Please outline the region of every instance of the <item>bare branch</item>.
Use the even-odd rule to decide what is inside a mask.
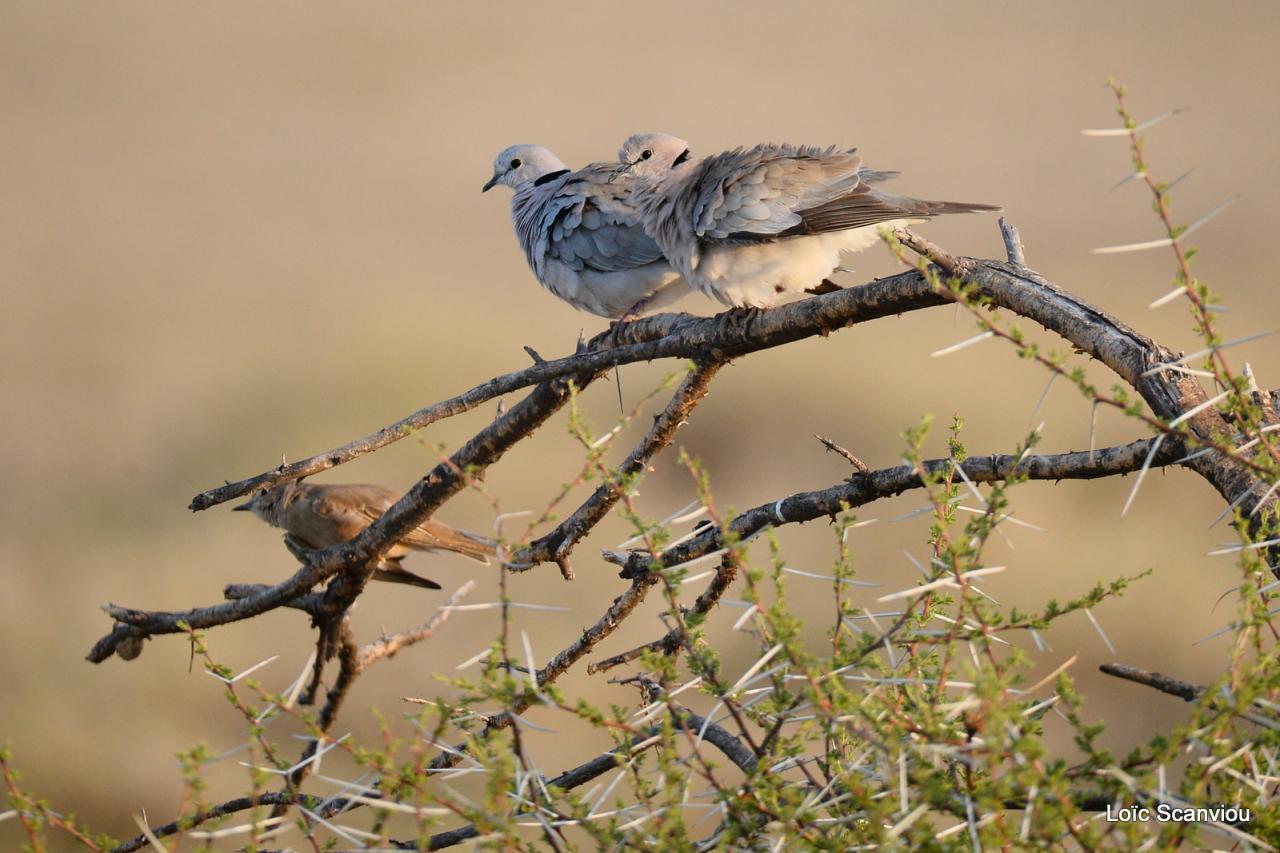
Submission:
[[[655,419],[653,426],[618,467],[616,476],[604,483],[576,510],[554,529],[511,557],[512,570],[523,571],[549,559],[553,559],[565,566],[572,550],[611,509],[624,494],[622,480],[642,471],[652,457],[673,441],[677,430],[705,395],[708,387],[720,368],[720,363],[712,362],[697,367],[682,381],[665,408]]]
[[[741,513],[730,522],[729,530],[740,539],[770,526],[805,522],[838,514],[845,506],[856,507],[923,486],[918,471],[908,464],[852,476],[843,483],[822,490],[798,493]],[[1142,467],[1156,439],[1145,439],[1126,445],[1097,450],[1048,455],[1032,455],[1022,458],[1009,455],[970,456],[960,467],[974,483],[1004,480],[1015,474],[1036,480],[1091,479],[1136,471]],[[720,528],[711,527],[692,539],[665,551],[655,562],[661,569],[676,566],[724,547]],[[605,558],[623,567],[620,576],[627,578],[641,577],[649,573],[653,558],[644,552],[617,553],[605,552]],[[1180,459],[1181,450],[1165,441],[1151,460],[1152,466],[1163,467]],[[948,458],[925,461],[923,467],[928,475],[944,473],[954,465],[954,460]]]
[[[723,727],[700,716],[680,709],[671,716],[675,728],[693,732],[702,732],[704,740],[712,744],[744,772],[750,775],[757,767],[757,757],[736,737]],[[567,790],[580,786],[625,763],[638,744],[658,733],[659,729],[653,728],[634,737],[619,747],[595,757],[544,782],[544,786]],[[433,835],[426,850],[443,849],[477,837],[480,833],[473,824]]]
[[[818,440],[828,451],[834,452],[850,463],[854,468],[860,472],[865,473],[869,471],[869,467],[860,459],[843,447],[831,440],[818,434],[814,434],[814,438]]]
[[[576,374],[596,375],[617,365],[674,357],[721,361],[755,351],[774,347],[809,337],[828,334],[839,328],[950,301],[932,289],[918,273],[912,272],[768,310],[750,322],[732,312],[709,318],[678,314],[663,314],[642,318],[599,335],[573,356],[539,362],[530,367],[489,380],[460,395],[422,409],[367,436],[327,452],[202,492],[191,500],[190,508],[196,512],[275,484],[325,471],[388,445],[439,420],[463,413],[493,398],[540,383]]]
[[[568,401],[570,382],[581,388],[596,378],[594,374],[579,374],[540,385],[514,407],[479,432],[449,459],[428,473],[376,521],[349,542],[320,551],[304,553],[310,561],[286,581],[251,597],[181,612],[150,612],[107,605],[110,616],[149,635],[184,632],[183,624],[199,629],[246,619],[288,603],[341,571],[360,571],[435,512],[450,497],[465,487],[469,472],[480,471],[500,459],[507,449],[533,432]],[[118,644],[130,635],[114,630],[96,644],[87,658],[96,664],[110,656]]]
[[[736,555],[731,551],[724,555],[714,577],[692,606],[685,611],[685,616],[700,615],[709,611],[720,599],[732,584],[740,567],[740,563]],[[602,672],[638,658],[647,651],[660,651],[667,655],[675,653],[685,640],[683,631],[678,627],[671,630],[662,638],[611,657],[588,665],[587,670],[588,674]]]
[[[1008,222],[1002,215],[998,220],[1000,230],[1005,244],[1008,262],[1015,266],[1022,267],[1026,266],[1025,257],[1025,251],[1017,227]]]
[[[1205,692],[1205,688],[1155,672],[1119,663],[1107,663],[1099,666],[1100,671],[1106,674],[1153,688],[1161,692],[1181,698],[1187,701],[1193,701]]]
[[[384,636],[360,648],[357,657],[358,669],[362,671],[379,660],[392,657],[404,648],[432,637],[434,633],[449,617],[455,607],[476,588],[476,581],[468,580],[452,594],[446,603],[440,607],[432,617],[420,626]]]

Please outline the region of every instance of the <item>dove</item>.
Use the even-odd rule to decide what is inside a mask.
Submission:
[[[295,543],[307,549],[321,549],[349,541],[370,525],[399,499],[399,494],[382,486],[358,484],[312,484],[291,480],[256,494],[247,502],[233,508],[237,511],[249,511],[272,526],[284,529]],[[399,563],[411,550],[455,552],[484,563],[496,553],[496,544],[490,540],[456,529],[433,519],[429,519],[404,537],[385,554],[375,569],[373,579],[439,590],[441,585],[403,569]]]
[[[646,233],[655,240],[673,266],[692,287],[730,307],[767,308],[786,293],[821,292],[837,287],[826,278],[840,266],[841,254],[865,249],[877,241],[879,226],[894,227],[948,213],[997,211],[1001,208],[984,204],[930,201],[888,194],[877,186],[899,173],[866,169],[857,152],[786,144],[763,144],[692,161],[687,143],[668,134],[650,133],[631,136],[620,149],[618,174],[632,176],[632,201]]]
[[[536,278],[547,289],[576,308],[606,318],[627,320],[672,303],[690,292],[680,275],[671,268],[656,243],[645,234],[630,203],[631,179],[615,176],[616,164],[594,163],[574,172],[545,147],[534,145],[513,145],[495,157],[493,174],[482,191],[500,184],[514,189],[510,210],[517,239]]]

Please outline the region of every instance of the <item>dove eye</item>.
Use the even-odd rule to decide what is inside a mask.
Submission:
[[[650,159],[653,155],[652,150],[646,149],[641,152],[641,159],[646,160]]]
[[[510,164],[510,169],[515,169],[520,168],[522,164],[522,160],[518,158],[514,158]]]

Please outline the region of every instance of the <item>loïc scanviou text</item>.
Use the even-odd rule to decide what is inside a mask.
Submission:
[[[1110,822],[1186,822],[1238,824],[1247,823],[1253,819],[1250,808],[1224,804],[1206,807],[1184,807],[1158,802],[1154,807],[1140,806],[1115,807],[1109,804],[1106,810],[1105,819]]]

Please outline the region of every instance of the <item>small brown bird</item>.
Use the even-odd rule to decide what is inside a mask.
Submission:
[[[250,511],[268,524],[285,530],[288,537],[305,549],[322,549],[349,541],[368,527],[402,496],[378,485],[354,484],[311,484],[293,480],[263,491],[244,504],[234,507],[235,511]],[[455,552],[485,563],[496,553],[496,544],[491,540],[453,528],[433,519],[429,519],[404,537],[386,553],[374,571],[373,579],[433,589],[441,589],[438,583],[414,574],[401,567],[400,562],[410,550]]]

